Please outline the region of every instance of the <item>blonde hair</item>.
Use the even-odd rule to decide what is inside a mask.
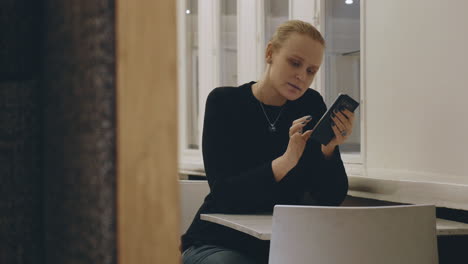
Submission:
[[[313,26],[309,23],[299,20],[290,20],[281,24],[276,30],[274,34],[268,43],[271,43],[274,50],[280,49],[282,45],[289,37],[293,33],[297,33],[305,35],[310,37],[314,40],[319,42],[325,48],[325,41],[323,37],[319,31]]]

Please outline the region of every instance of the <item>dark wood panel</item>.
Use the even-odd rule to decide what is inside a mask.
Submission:
[[[115,124],[115,37],[114,0],[79,0],[72,1],[46,0],[45,4],[44,81],[44,174],[46,263],[51,264],[59,263],[102,264],[116,263],[116,189]]]
[[[20,0],[2,0],[0,4],[0,81],[23,80],[29,80],[34,79],[40,76],[40,72],[42,35],[42,1]]]
[[[41,155],[41,108],[38,81],[10,81],[8,82],[0,82],[0,263],[23,264],[38,264],[43,263],[43,245],[42,182]]]
[[[42,20],[41,1],[13,0],[2,0],[0,4],[0,263],[19,264],[42,264],[44,260],[43,236],[41,146],[42,125],[40,83],[40,75]]]

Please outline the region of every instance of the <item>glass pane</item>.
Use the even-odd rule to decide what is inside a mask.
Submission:
[[[284,22],[288,21],[289,5],[289,1],[281,0],[265,0],[264,4],[265,6],[265,46],[266,46],[273,35],[277,27]]]
[[[237,1],[233,0],[221,0],[221,14],[220,41],[221,45],[220,54],[220,84],[223,86],[237,86],[237,16]]]
[[[325,88],[324,93],[327,106],[331,105],[339,93],[346,93],[359,102],[360,100],[360,0],[327,0],[325,3],[325,38],[327,47],[326,49],[324,65],[325,75]],[[355,122],[352,134],[346,143],[340,146],[342,152],[353,153],[360,153],[360,107],[355,113]]]
[[[186,42],[186,74],[187,110],[187,141],[189,149],[199,149],[198,137],[199,135],[198,124],[199,109],[198,94],[198,0],[186,0]]]

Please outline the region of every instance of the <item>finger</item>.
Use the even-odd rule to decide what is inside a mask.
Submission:
[[[335,134],[335,138],[336,138],[338,142],[340,142],[342,138],[340,130],[338,129],[336,125],[332,125],[332,130],[333,130]]]
[[[292,126],[290,127],[289,132],[289,136],[291,137],[294,133],[298,132],[302,132],[303,127],[313,118],[310,116],[305,116],[301,118],[294,121]]]
[[[345,109],[341,111],[347,118],[348,119],[352,122],[354,120],[355,114],[348,109],[346,107]]]
[[[296,133],[298,132],[302,132],[303,127],[307,124],[307,122],[303,122],[301,123],[297,123],[291,126],[289,130],[289,136],[291,136]]]
[[[346,128],[350,127],[353,125],[349,122],[351,121],[341,112],[337,112],[335,115],[338,117],[341,122],[345,127]]]
[[[347,117],[342,113],[344,112],[337,113],[336,115],[344,125],[344,129],[347,133],[348,136],[352,134],[353,128],[354,117],[354,113],[353,113],[346,109],[346,110],[350,116],[351,117]]]
[[[307,115],[305,116],[300,118],[293,121],[293,125],[297,123],[308,122],[312,119],[312,116],[311,115]]]
[[[332,118],[332,125],[335,124],[335,125],[339,130],[340,131],[346,130],[345,129],[345,127],[341,121],[335,116],[333,117]]]
[[[307,141],[310,137],[312,133],[312,130],[309,130],[305,131],[302,135],[303,139],[305,139]]]
[[[293,140],[291,141],[296,142],[298,139],[301,140],[302,134],[303,133],[298,132],[293,134],[292,134],[290,138],[290,140]]]

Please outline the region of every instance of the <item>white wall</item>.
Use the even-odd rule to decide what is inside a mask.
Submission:
[[[468,17],[465,12],[468,8],[468,0],[450,0],[446,1],[434,0],[367,0],[364,7],[365,24],[364,28],[365,64],[366,118],[367,150],[366,154],[368,174],[373,177],[401,178],[419,181],[435,181],[444,183],[468,185],[468,103]],[[468,200],[468,192],[464,197]]]

